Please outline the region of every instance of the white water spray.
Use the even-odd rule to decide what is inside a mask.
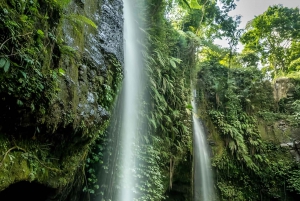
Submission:
[[[207,141],[204,128],[202,123],[200,119],[196,115],[196,105],[193,100],[192,104],[194,112],[193,117],[194,144],[194,201],[213,201],[215,196],[214,195],[212,172],[211,166],[210,157]]]
[[[138,42],[138,38],[140,38],[139,29],[136,17],[133,15],[136,13],[132,0],[124,0],[124,19],[125,21],[124,26],[125,48],[125,77],[123,86],[124,88],[124,97],[121,132],[120,131],[121,139],[121,150],[120,157],[121,163],[120,167],[121,173],[119,184],[120,189],[117,196],[117,201],[132,201],[136,199],[134,193],[135,191],[135,164],[136,162],[134,158],[134,145],[137,138],[137,134],[141,128],[138,117],[138,112],[141,111],[141,101],[140,99],[143,88],[143,63],[140,48]]]

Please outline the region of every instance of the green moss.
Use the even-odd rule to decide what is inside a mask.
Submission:
[[[85,159],[86,154],[88,149],[86,147],[70,156],[66,156],[61,159],[55,158],[55,154],[53,154],[47,151],[50,147],[46,145],[36,141],[19,141],[18,148],[13,149],[16,145],[9,143],[8,138],[2,138],[0,142],[6,142],[6,144],[11,146],[1,146],[0,153],[7,153],[5,158],[0,169],[0,191],[4,189],[11,184],[15,183],[19,181],[35,181],[53,188],[63,188],[70,184],[73,181],[78,168],[83,168],[82,164]]]
[[[8,41],[0,49],[0,61],[3,56],[11,63],[7,73],[0,67],[0,78],[1,110],[0,119],[5,121],[0,124],[0,163],[6,152],[7,154],[0,169],[0,192],[11,184],[21,181],[34,181],[62,191],[72,188],[76,173],[83,173],[85,161],[91,146],[97,138],[102,136],[109,122],[109,115],[98,117],[91,115],[82,116],[83,110],[81,106],[87,106],[87,111],[96,110],[100,107],[110,109],[118,90],[122,77],[122,70],[121,63],[112,54],[105,54],[105,64],[108,68],[107,75],[97,76],[93,79],[88,79],[89,63],[83,56],[85,41],[85,34],[95,33],[94,27],[84,28],[84,21],[93,24],[88,18],[78,17],[76,21],[72,20],[75,5],[73,1],[68,9],[63,10],[63,6],[71,1],[34,0],[30,1],[5,1],[0,1],[0,37]],[[74,39],[73,47],[67,46],[63,39],[65,34]],[[93,93],[96,99],[95,103],[88,103],[88,92]],[[96,6],[88,6],[91,11],[98,7],[97,1],[85,1]],[[21,11],[17,4],[22,4]],[[8,112],[5,108],[11,108]],[[16,146],[23,149],[15,149]]]

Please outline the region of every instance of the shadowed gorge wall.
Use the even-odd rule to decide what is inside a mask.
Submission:
[[[91,145],[98,137],[102,135],[108,124],[110,116],[110,110],[123,75],[123,33],[122,0],[100,1],[93,0],[79,1],[46,1],[42,0],[26,1],[0,1],[0,61],[5,63],[5,68],[0,68],[0,111],[0,192],[15,183],[26,181],[35,182],[37,188],[37,184],[48,186],[55,190],[55,200],[80,200],[80,196],[74,193],[74,197],[67,196],[72,189],[77,188],[77,193],[81,195],[84,181],[84,165]],[[14,188],[19,190],[18,186],[29,183],[20,183]],[[45,189],[44,193],[51,192]]]
[[[35,183],[24,182],[20,182],[18,183],[13,184],[3,191],[0,192],[0,197],[2,201],[17,201],[21,200],[40,201],[48,201],[52,200],[50,196],[55,194],[55,189],[52,189],[43,185],[42,185]]]

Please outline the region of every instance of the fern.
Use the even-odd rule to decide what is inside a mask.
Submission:
[[[70,0],[52,0],[52,2],[53,4],[58,6],[60,8],[64,8],[72,1]]]
[[[67,19],[72,22],[76,25],[79,26],[77,25],[81,26],[85,24],[90,26],[96,29],[97,29],[97,25],[90,19],[82,15],[72,14],[71,15],[67,15],[66,18]]]

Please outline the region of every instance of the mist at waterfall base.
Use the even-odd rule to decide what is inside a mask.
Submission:
[[[196,105],[193,101],[192,104],[194,109],[193,122],[194,154],[194,201],[214,201],[215,195],[213,184],[212,170],[211,166],[209,149],[207,141],[204,127],[201,120],[196,116]]]

